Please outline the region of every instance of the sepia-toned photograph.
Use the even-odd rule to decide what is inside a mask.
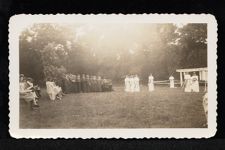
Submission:
[[[60,16],[42,15],[17,15],[11,23],[9,42],[16,42],[10,48],[11,73],[10,92],[17,93],[10,101],[10,119],[15,118],[17,129],[23,131],[36,131],[40,134],[42,129],[51,131],[55,129],[69,129],[82,131],[88,129],[94,130],[103,129],[112,129],[112,132],[120,132],[115,129],[124,129],[135,130],[141,129],[158,130],[165,129],[169,130],[178,129],[197,129],[204,131],[211,128],[215,131],[216,117],[216,71],[216,46],[216,22],[212,16],[205,15],[201,21],[201,15],[193,15],[193,22],[189,16],[189,19],[182,21],[182,15],[178,16],[177,20],[171,15],[159,16],[159,22],[156,15],[119,16],[115,15],[92,16],[86,15],[77,16],[69,15]],[[36,137],[30,132],[19,137]],[[148,137],[157,137],[156,133],[151,134],[145,131]],[[99,132],[98,137],[106,137]],[[199,134],[200,138],[209,134]],[[60,134],[55,137],[66,137]],[[176,137],[176,134],[167,136]],[[15,131],[12,124],[11,129]],[[210,126],[210,119],[213,119]]]

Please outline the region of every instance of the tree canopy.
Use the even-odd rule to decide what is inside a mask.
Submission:
[[[169,75],[174,74],[176,77],[175,70],[181,68],[194,68],[207,66],[207,24],[185,24],[181,26],[172,23],[168,24],[130,23],[100,24],[53,24],[47,23],[43,24],[39,23],[26,28],[20,35],[20,72],[35,79],[37,81],[41,81],[50,76],[56,77],[63,73],[83,74],[82,73],[101,75],[119,82],[127,74],[138,74],[144,83],[148,76],[151,72],[157,79],[168,79]]]

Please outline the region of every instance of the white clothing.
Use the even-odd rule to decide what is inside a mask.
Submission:
[[[187,92],[191,92],[191,76],[188,74],[187,73],[184,77],[185,81],[185,87],[184,91]]]
[[[54,82],[50,82],[48,81],[46,82],[47,92],[48,94],[50,99],[53,100],[57,99],[56,98],[56,95],[60,93],[62,91],[61,87],[57,86],[56,85]]]
[[[154,91],[154,78],[151,74],[151,76],[149,76],[148,85],[150,93],[152,91]]]
[[[206,93],[203,97],[203,105],[204,111],[207,119],[208,121],[208,93]]]
[[[174,88],[174,77],[172,76],[169,77],[170,84],[170,88]]]
[[[138,77],[135,77],[133,78],[134,82],[134,91],[136,92],[140,92],[139,79]]]
[[[195,75],[191,77],[191,83],[192,81],[191,87],[191,91],[195,92],[199,92],[199,86],[198,77],[199,76]]]
[[[128,92],[129,92],[129,78],[127,76],[125,79],[125,91]]]
[[[128,91],[133,92],[135,91],[135,81],[133,77],[131,77],[130,80],[130,90]]]

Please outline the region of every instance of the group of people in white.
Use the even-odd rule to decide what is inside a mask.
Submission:
[[[183,85],[184,89],[184,92],[199,92],[199,84],[198,77],[195,72],[194,72],[192,76],[188,73],[186,73],[184,77],[185,81]],[[126,75],[124,82],[125,82],[125,91],[128,92],[140,92],[140,86],[139,82],[140,80],[138,76],[139,75]],[[155,90],[154,85],[154,84],[162,82],[163,81],[154,82],[154,78],[152,74],[150,74],[148,78],[148,91],[150,91],[151,92]],[[172,74],[169,78],[169,80],[165,80],[170,82],[168,83],[170,88],[175,88],[174,76],[173,78]]]
[[[192,76],[188,73],[187,72],[184,76],[185,81],[184,84],[184,91],[187,92],[199,92],[199,84],[198,77],[195,72],[194,72]]]
[[[140,86],[139,82],[140,80],[138,76],[136,75],[126,75],[124,82],[125,82],[125,91],[128,92],[140,92]],[[153,91],[155,90],[154,85],[154,78],[152,74],[150,74],[148,78],[148,91],[152,92]],[[174,83],[174,78],[175,77],[171,76],[169,78],[170,84],[169,82],[170,88],[175,88]]]
[[[126,75],[125,80],[125,91],[128,92],[139,92],[140,91],[140,87],[139,82],[140,80],[138,76],[136,75]]]

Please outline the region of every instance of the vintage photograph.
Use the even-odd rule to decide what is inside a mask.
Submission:
[[[216,59],[210,56],[216,56],[216,42],[216,27],[214,18],[207,16],[194,15],[193,19],[182,20],[182,15],[178,16],[179,22],[171,17],[161,16],[161,21],[155,21],[158,15],[144,15],[130,16],[122,15],[116,19],[118,15],[88,16],[67,15],[71,17],[40,15],[18,15],[11,24],[10,37],[13,43],[9,50],[18,58],[9,57],[11,62],[16,68],[14,78],[9,84],[15,84],[18,89],[14,91],[10,87],[10,92],[18,93],[17,98],[11,99],[10,119],[14,118],[12,111],[18,112],[16,120],[18,130],[25,131],[35,131],[60,129],[84,130],[89,129],[112,129],[112,132],[123,129],[137,130],[142,129],[169,129],[197,129],[205,131],[211,127],[215,130],[216,106],[216,81]],[[147,135],[150,137],[153,135],[157,137],[156,133]],[[19,18],[25,19],[19,23]],[[213,124],[209,124],[211,117]],[[14,111],[11,107],[17,107]],[[209,104],[213,105],[211,110]],[[210,70],[208,65],[212,65]],[[15,69],[11,66],[10,70]],[[25,137],[30,136],[26,133]]]

